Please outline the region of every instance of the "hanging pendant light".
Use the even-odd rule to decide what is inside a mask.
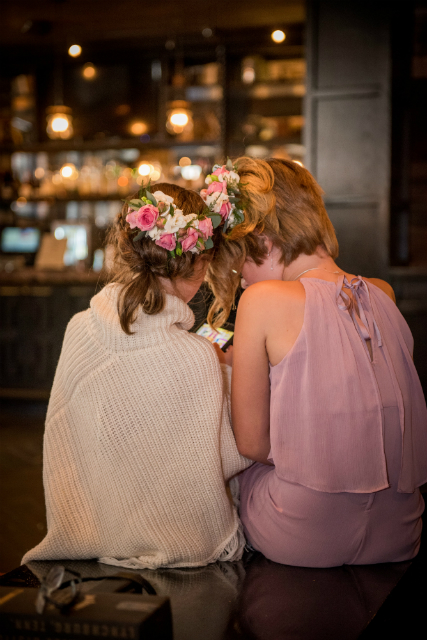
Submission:
[[[48,136],[52,139],[59,139],[68,140],[73,136],[72,113],[71,109],[63,105],[56,105],[47,108],[47,129],[46,129]]]
[[[192,114],[189,103],[184,100],[174,100],[169,105],[169,109],[167,113],[167,118],[166,127],[169,133],[176,135],[181,134],[186,129],[192,129],[193,125]]]
[[[63,73],[61,56],[58,55],[55,60],[53,82],[54,96],[54,106],[48,107],[46,111],[47,115],[47,126],[46,131],[50,139],[57,139],[68,140],[74,135],[72,120],[72,110],[63,104]]]

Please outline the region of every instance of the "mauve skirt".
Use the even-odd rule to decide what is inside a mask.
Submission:
[[[424,500],[418,488],[413,494],[397,493],[401,456],[401,435],[398,410],[396,406],[384,407],[384,422],[385,449],[390,487],[371,494],[349,493],[328,493],[316,491],[303,486],[283,481],[276,475],[274,467],[256,463],[240,475],[240,515],[248,542],[256,549],[275,562],[296,566],[313,567],[330,567],[345,564],[368,564],[406,561],[411,559],[418,553],[422,527],[421,515],[424,509]]]

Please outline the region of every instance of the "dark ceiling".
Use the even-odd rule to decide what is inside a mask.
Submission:
[[[305,21],[305,4],[303,0],[233,0],[229,2],[206,0],[52,0],[2,0],[0,31],[1,46],[30,48],[39,47],[59,47],[76,42],[83,44],[110,41],[139,41],[140,46],[164,43],[172,39],[199,36],[204,28],[212,29],[214,37],[219,32],[264,26],[301,23]]]

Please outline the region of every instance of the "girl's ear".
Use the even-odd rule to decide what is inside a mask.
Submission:
[[[267,250],[267,251],[269,255],[273,247],[273,243],[271,239],[266,235],[264,234],[260,234],[259,237],[263,242]]]

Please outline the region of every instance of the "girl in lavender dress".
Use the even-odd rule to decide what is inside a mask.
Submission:
[[[238,305],[233,355],[232,404],[233,426],[239,453],[257,462],[241,474],[241,516],[248,542],[272,561],[299,566],[318,567],[411,560],[419,550],[424,502],[418,487],[427,481],[427,412],[422,390],[412,359],[413,340],[408,326],[396,306],[393,291],[386,282],[345,272],[334,262],[338,254],[337,238],[322,201],[321,189],[307,170],[292,161],[242,158],[236,162],[241,187],[228,204],[244,208],[244,220],[234,226],[208,271],[217,300],[211,314],[222,310],[216,320],[227,315],[241,274],[248,287]],[[212,197],[210,186],[203,197]]]

